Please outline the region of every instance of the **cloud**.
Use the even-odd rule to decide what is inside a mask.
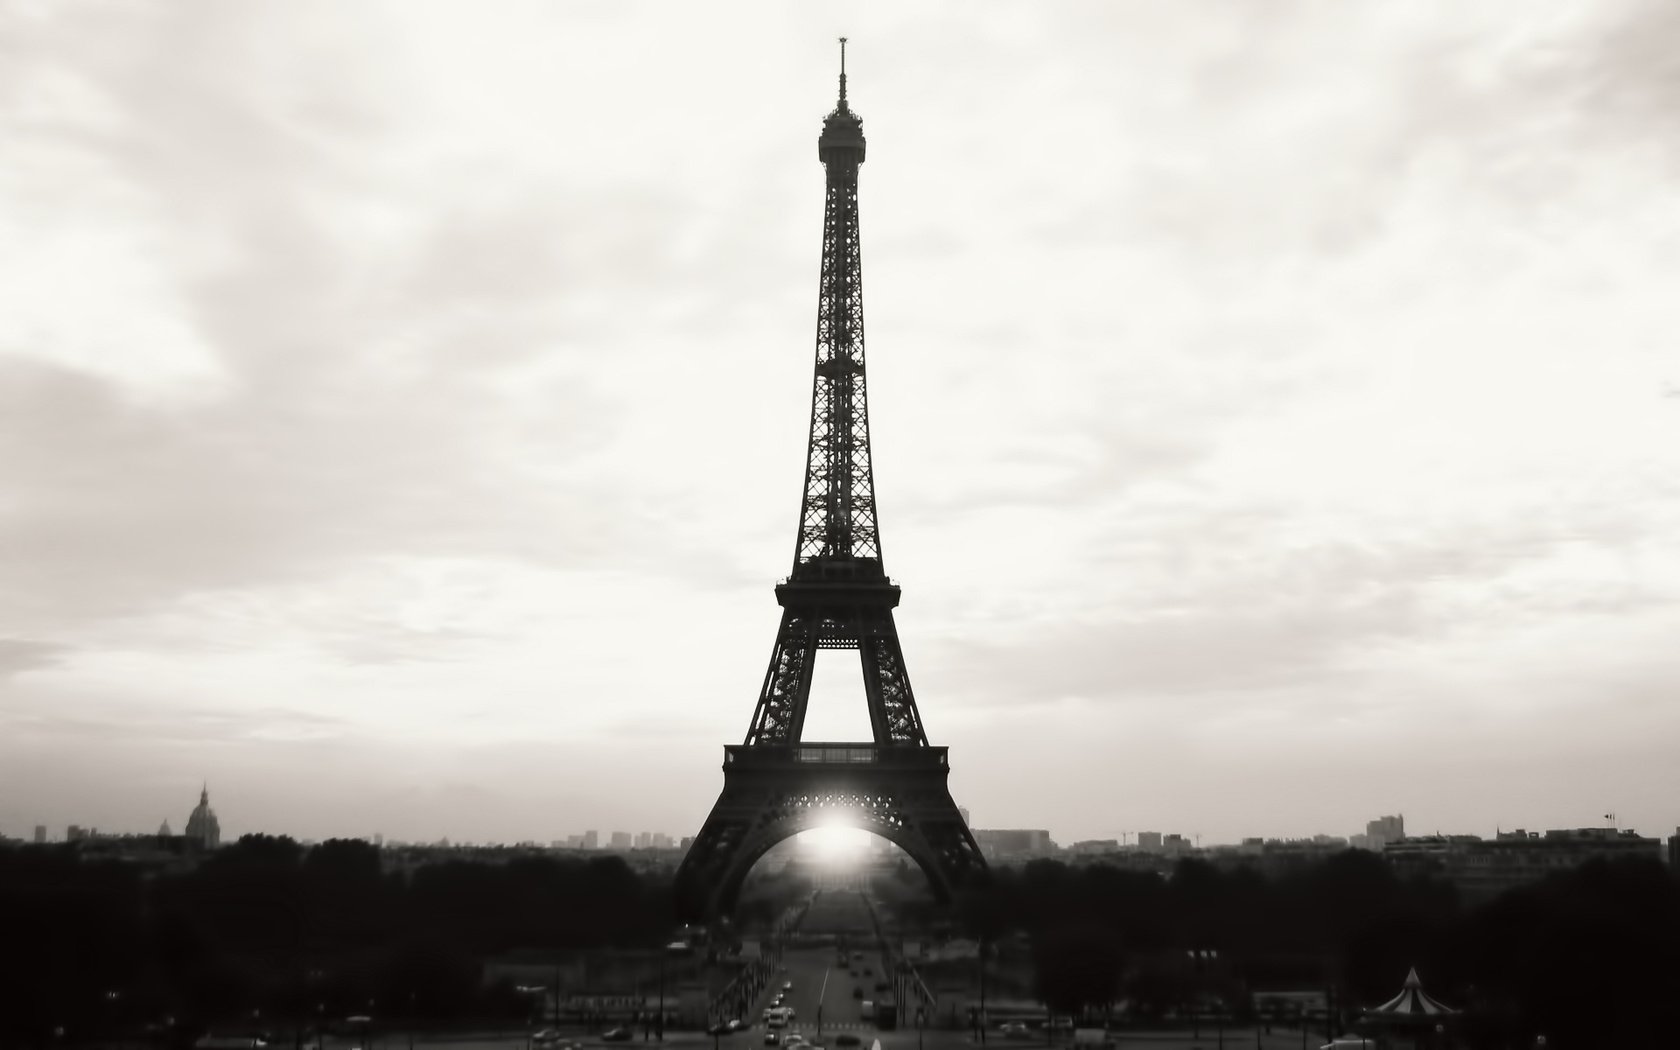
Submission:
[[[67,646],[23,639],[0,638],[0,682],[18,674],[56,665],[69,650]]]

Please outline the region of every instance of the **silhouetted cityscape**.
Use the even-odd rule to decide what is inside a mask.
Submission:
[[[1665,839],[1615,825],[1539,831],[1498,830],[1490,837],[1469,833],[1407,835],[1403,814],[1374,817],[1361,832],[1345,836],[1323,834],[1297,839],[1246,837],[1237,843],[1200,843],[1194,835],[1155,831],[1130,832],[1118,839],[1090,839],[1059,846],[1045,829],[971,829],[988,862],[1019,865],[1039,860],[1055,860],[1076,866],[1095,864],[1168,875],[1179,860],[1192,859],[1226,870],[1247,869],[1273,875],[1301,866],[1323,862],[1349,849],[1377,854],[1401,877],[1433,877],[1450,882],[1470,899],[1483,899],[1595,861],[1646,860],[1680,868],[1680,826]],[[633,866],[669,866],[679,863],[695,838],[662,833],[589,830],[544,843],[525,841],[509,843],[387,840],[378,832],[359,840],[380,851],[387,870],[410,870],[420,864],[503,855],[566,857],[591,854],[623,856]],[[29,839],[0,835],[0,845],[74,845],[87,855],[141,863],[166,858],[174,870],[200,862],[220,845],[219,820],[210,805],[207,784],[176,836],[166,818],[155,834],[104,831],[72,824],[56,839],[45,825],[36,825]],[[800,839],[795,836],[759,860],[767,870],[778,870],[796,861]],[[890,841],[871,837],[859,856],[872,865],[904,856]],[[315,840],[299,839],[300,846],[313,847]]]

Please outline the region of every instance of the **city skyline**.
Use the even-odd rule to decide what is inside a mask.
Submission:
[[[1329,844],[1336,841],[1349,848],[1381,850],[1382,842],[1440,837],[1486,838],[1487,828],[1435,828],[1404,830],[1404,814],[1381,815],[1365,822],[1363,831],[1322,830],[1298,836],[1272,834],[1252,828],[1229,840],[1202,841],[1202,835],[1194,831],[1146,828],[1126,829],[1106,835],[1064,838],[1040,826],[1005,829],[972,825],[975,835],[1043,835],[1047,849],[1063,852],[1107,842],[1122,850],[1160,850],[1164,848],[1231,848],[1255,842],[1281,843],[1310,842]],[[610,829],[605,826],[578,831],[563,830],[547,838],[536,837],[511,840],[440,837],[388,840],[384,832],[354,833],[336,837],[370,842],[376,846],[417,847],[444,845],[465,848],[527,847],[606,852],[686,849],[693,836],[662,831]],[[836,820],[793,836],[796,845],[822,853],[846,852],[861,849],[864,840],[877,841],[871,833]],[[48,825],[37,823],[28,828],[28,838],[0,826],[0,841],[65,842],[84,837],[146,837],[145,830],[68,823],[62,836]],[[1616,814],[1604,814],[1601,821],[1580,825],[1586,829],[1605,828],[1662,840],[1669,834],[1663,829],[1640,831],[1622,824]],[[185,837],[203,837],[192,829],[201,811],[215,828],[219,817],[209,809],[207,784],[185,824]],[[274,829],[251,829],[243,833],[290,837],[306,845],[326,840]],[[1524,829],[1503,825],[1492,828],[1494,838]],[[156,835],[171,836],[169,819],[165,818]],[[880,846],[906,856],[892,843],[879,839]],[[220,838],[219,827],[206,845],[214,849]],[[1534,825],[1556,832],[1554,824]],[[1673,833],[1680,836],[1680,824]]]
[[[157,826],[209,780],[229,842],[241,833],[551,841],[556,813],[693,835],[720,785],[718,744],[740,742],[777,614],[771,587],[788,569],[807,413],[823,182],[812,141],[834,97],[835,36],[850,36],[851,99],[871,138],[860,190],[876,477],[887,571],[905,588],[898,625],[930,735],[952,749],[951,793],[991,828],[1046,827],[1063,843],[1149,826],[1233,842],[1260,824],[1297,838],[1403,811],[1416,828],[1585,827],[1607,811],[1652,835],[1680,825],[1676,673],[1680,671],[1680,354],[1675,351],[1672,89],[1662,48],[1680,15],[1657,3],[1543,3],[1518,25],[1499,4],[1404,10],[970,6],[617,8],[245,4],[240,9],[21,5],[0,16],[13,53],[0,83],[0,125],[13,147],[0,193],[0,280],[18,293],[0,318],[0,829]],[[808,737],[867,738],[854,668],[819,663]]]

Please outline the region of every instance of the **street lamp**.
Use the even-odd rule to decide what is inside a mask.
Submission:
[[[121,994],[115,990],[109,990],[104,993],[103,998],[106,1005],[106,1026],[108,1030],[107,1034],[110,1034],[120,1027],[116,1017],[117,1011],[117,1005]]]
[[[659,961],[658,1017],[655,1025],[658,1041],[663,1042],[663,1030],[665,1010],[665,985],[667,957],[676,946],[676,943],[666,943],[661,951]]]

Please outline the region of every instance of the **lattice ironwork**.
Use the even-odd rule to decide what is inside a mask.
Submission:
[[[694,918],[728,907],[752,863],[774,843],[811,826],[815,813],[841,807],[861,826],[897,843],[920,864],[941,897],[959,881],[985,872],[983,860],[947,789],[944,750],[929,748],[892,616],[901,592],[884,572],[876,510],[867,407],[857,176],[866,152],[860,119],[847,104],[843,52],[839,102],[827,117],[818,144],[827,182],[811,417],[800,518],[792,574],[775,589],[784,612],[744,745],[729,749],[724,791],[678,872],[679,896]],[[802,737],[816,654],[821,649],[859,650],[873,739],[869,745],[844,745],[845,760],[825,745],[803,746]]]
[[[944,748],[882,748],[867,744],[824,744],[813,747],[731,747],[725,767],[725,788],[706,823],[686,855],[677,877],[678,903],[686,917],[697,918],[729,912],[752,865],[774,845],[805,830],[827,825],[837,813],[850,823],[897,844],[923,870],[936,897],[947,900],[956,888],[985,876],[986,865],[944,783],[948,772]]]
[[[857,184],[864,150],[860,122],[843,104],[830,118],[823,134],[856,132],[856,149],[833,144],[820,150],[828,170],[811,419],[799,534],[795,554],[796,567],[820,559],[877,559],[881,557],[873,482],[868,424]]]

